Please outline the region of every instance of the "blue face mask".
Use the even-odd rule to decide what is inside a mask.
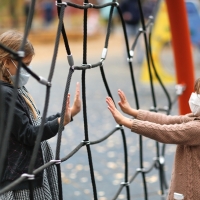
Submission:
[[[21,67],[20,70],[19,74],[19,78],[18,87],[20,88],[26,84],[27,84],[27,83],[29,79],[30,75],[25,69]],[[9,71],[10,77],[10,78],[14,85],[16,79],[16,75],[11,75]],[[13,60],[11,60],[15,67],[17,68],[17,67]],[[30,65],[29,68],[31,69]]]

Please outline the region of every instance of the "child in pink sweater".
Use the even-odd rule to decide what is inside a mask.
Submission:
[[[177,116],[173,116],[141,110],[137,110],[133,108],[131,108],[123,91],[118,90],[118,94],[120,98],[118,104],[123,112],[129,115],[134,117],[134,119],[125,117],[117,110],[113,101],[110,97],[107,97],[106,100],[108,107],[116,122],[126,127],[131,129],[131,131],[155,140],[162,143],[171,144],[177,144],[177,145],[174,163],[171,181],[168,197],[167,200],[173,200],[174,193],[179,193],[184,195],[184,200],[195,200],[200,199],[200,93],[200,79],[197,79],[194,89],[196,91],[190,95],[189,104],[191,111],[191,113],[184,115]]]

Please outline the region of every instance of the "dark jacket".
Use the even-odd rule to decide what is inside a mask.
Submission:
[[[13,123],[11,127],[11,131],[10,135],[8,151],[7,150],[6,159],[4,165],[3,174],[0,183],[0,188],[2,188],[21,176],[23,173],[27,173],[30,160],[33,150],[36,139],[40,126],[33,126],[30,118],[29,111],[28,107],[23,97],[18,93],[17,95],[16,102],[14,110]],[[8,117],[12,96],[14,90],[13,86],[7,83],[0,81],[1,90],[0,97],[4,97],[4,112],[0,122],[4,122],[0,124],[0,125],[6,125],[9,121]],[[59,126],[57,118],[61,115],[58,113],[47,118],[43,130],[42,141],[49,139],[53,137],[57,134]],[[33,186],[41,186],[42,184],[43,173],[42,172],[35,176],[35,180],[33,182]],[[35,166],[35,169],[42,165],[43,165],[43,160],[41,147],[38,152],[37,159]],[[25,181],[20,184],[16,186],[13,190],[28,189],[27,181]],[[4,126],[3,135],[5,132],[5,126]],[[0,105],[0,109],[3,107]]]
[[[124,19],[126,24],[133,25],[138,25],[140,21],[141,18],[139,9],[138,2],[137,0],[124,0],[119,4],[121,5],[119,5],[123,16],[125,13],[129,13],[131,17],[127,20],[128,19]]]

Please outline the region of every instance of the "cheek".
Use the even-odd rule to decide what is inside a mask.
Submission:
[[[13,67],[9,67],[9,72],[12,74],[10,75],[15,75],[17,71],[17,69],[16,68],[12,66]]]

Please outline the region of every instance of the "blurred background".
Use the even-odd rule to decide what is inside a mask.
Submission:
[[[146,22],[151,14],[155,17],[154,26],[152,34],[152,45],[154,61],[160,76],[174,103],[171,110],[172,115],[179,114],[175,87],[176,83],[176,77],[170,31],[166,6],[164,1],[150,0],[143,0],[142,3],[144,15]],[[124,180],[124,158],[122,138],[120,132],[116,132],[104,142],[91,146],[96,183],[99,200],[109,200],[114,197],[120,185]],[[58,23],[57,8],[54,1],[48,0],[37,0],[33,21],[29,37],[34,46],[36,54],[31,64],[34,72],[41,76],[48,78],[51,65]],[[115,9],[113,16],[107,56],[104,62],[104,69],[107,81],[115,102],[118,103],[117,89],[123,89],[132,107],[136,107],[131,79],[122,27],[118,14]],[[86,71],[86,88],[88,125],[89,137],[91,141],[98,140],[114,129],[116,125],[108,110],[105,101],[107,94],[99,68],[94,68]],[[86,148],[82,147],[75,155],[61,165],[62,170],[63,192],[64,199],[77,200],[86,200],[93,199],[93,194]],[[88,14],[88,29],[87,62],[93,64],[100,60],[105,41],[110,7],[99,10],[89,9]],[[149,110],[153,104],[149,81],[143,37],[142,35],[138,40],[132,63],[138,96],[140,108]],[[52,84],[48,114],[53,114],[61,111],[63,97],[69,69],[65,47],[61,36]],[[66,6],[64,19],[64,23],[71,51],[74,58],[75,65],[82,65],[83,53],[83,11]],[[16,0],[0,1],[0,33],[10,29],[16,29],[23,32],[30,7],[30,1]],[[185,1],[190,29],[192,54],[193,58],[196,78],[200,75],[199,67],[200,61],[199,54],[200,34],[199,1]],[[84,138],[83,114],[82,110],[66,128],[63,132],[61,151],[61,157],[68,155]],[[130,48],[134,41],[136,32],[141,26],[141,20],[137,13],[138,7],[129,3],[127,8],[125,0],[120,0],[120,4],[126,24]],[[132,177],[139,165],[139,139],[138,135],[125,128],[126,139],[128,151],[129,177]],[[159,171],[155,168],[146,175],[148,194],[150,200],[160,200]],[[38,110],[43,111],[46,88],[38,83],[35,79],[31,78],[27,85],[27,88],[35,100]],[[144,168],[149,168],[156,154],[155,141],[143,137]],[[140,173],[130,185],[131,199],[142,200],[144,196],[142,178]],[[166,145],[165,168],[166,178],[169,184],[176,145]],[[154,78],[154,85],[158,107],[162,108],[167,105],[167,99],[161,87]],[[76,81],[81,83],[82,74],[80,70],[74,72],[71,80],[70,89],[71,96],[73,101]],[[111,0],[90,0],[91,3],[100,4],[111,2]],[[56,148],[56,136],[49,141],[54,152]],[[117,199],[128,199],[124,188]],[[83,5],[83,0],[71,0],[71,2]]]

